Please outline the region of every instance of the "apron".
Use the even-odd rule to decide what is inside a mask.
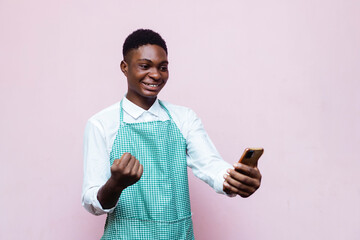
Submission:
[[[123,116],[122,101],[120,104],[120,125],[110,155],[110,164],[112,165],[114,160],[120,158],[125,152],[129,152],[138,159],[143,166],[143,175],[139,181],[123,190],[121,194],[117,205],[113,212],[108,214],[102,239],[106,240],[111,239],[149,239],[153,240],[162,239],[166,240],[189,239],[194,239],[190,205],[187,170],[186,155],[186,141],[165,106],[159,101],[161,106],[169,116],[169,120],[165,121],[157,121],[137,123],[127,123],[123,122]]]

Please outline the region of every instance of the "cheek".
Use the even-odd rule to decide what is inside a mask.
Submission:
[[[169,77],[169,73],[165,73],[162,75],[162,79],[163,78],[166,83]]]
[[[135,71],[131,73],[132,74],[128,76],[132,79],[133,82],[138,82],[143,79],[146,75],[147,74],[142,72],[136,71],[135,73]]]

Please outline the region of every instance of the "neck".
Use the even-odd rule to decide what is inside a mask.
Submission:
[[[127,93],[126,97],[128,100],[140,107],[146,110],[147,110],[153,105],[157,98],[156,97],[152,98],[134,98],[128,95]]]

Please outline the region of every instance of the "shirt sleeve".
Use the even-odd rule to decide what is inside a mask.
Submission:
[[[97,198],[98,190],[104,185],[111,175],[110,171],[110,167],[109,154],[107,150],[106,138],[103,128],[99,122],[89,120],[86,125],[84,137],[84,173],[82,193],[82,204],[86,210],[95,215],[99,215],[111,212],[113,211],[115,207],[110,209],[103,209]]]
[[[187,144],[187,164],[192,170],[195,176],[199,178],[205,182],[213,188],[218,193],[225,194],[223,190],[223,185],[224,181],[223,176],[229,168],[233,168],[230,164],[223,160],[210,139],[203,126],[200,119],[196,115],[193,111],[189,109],[187,119],[187,134],[186,138]]]

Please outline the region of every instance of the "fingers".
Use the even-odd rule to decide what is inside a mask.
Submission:
[[[235,193],[243,197],[247,197],[254,193],[259,187],[261,182],[261,175],[259,169],[256,167],[250,167],[242,164],[234,163],[234,169],[228,169],[226,174],[224,176],[225,182],[224,180],[223,188],[226,193]]]
[[[124,153],[121,157],[120,159],[115,159],[112,166],[111,167],[111,178],[117,187],[121,189],[124,189],[129,186],[135,183],[141,178],[143,171],[143,167],[141,163],[133,156],[129,153]]]
[[[244,164],[236,163],[233,166],[236,171],[252,178],[259,179],[261,179],[261,175],[259,169],[256,167],[251,167]]]
[[[256,178],[250,177],[236,170],[232,169],[228,169],[227,172],[230,176],[229,181],[231,178],[231,182],[228,182],[234,186],[239,188],[240,186],[241,185],[252,187],[258,187],[259,185],[260,180]]]
[[[239,180],[235,178],[231,175],[230,175],[226,177],[226,182],[232,186],[233,186],[236,188],[246,192],[250,192],[253,191],[256,186],[256,183],[251,179],[246,178],[246,177],[241,180]]]
[[[112,169],[117,172],[121,172],[122,175],[126,175],[136,177],[134,176],[138,176],[139,179],[141,176],[143,171],[143,167],[137,159],[129,153],[124,153],[121,157],[120,159],[115,159],[112,166]]]
[[[128,167],[128,168],[132,169],[132,168],[137,160],[135,157],[130,154],[131,153],[126,152],[119,158],[121,159],[115,159],[113,163],[113,165],[117,165],[118,168],[124,169]]]
[[[119,160],[119,164],[118,164],[120,168],[124,168],[123,169],[127,167],[128,163],[129,163],[133,156],[129,153],[127,152],[123,154]]]
[[[141,163],[138,169],[138,170],[137,174],[139,180],[140,179],[143,173],[143,166]]]
[[[128,171],[130,174],[134,172],[132,171],[134,167],[135,164],[139,162],[138,161],[134,156],[131,156],[129,161],[128,162],[127,166],[126,164],[126,169],[128,169]]]
[[[250,196],[252,193],[247,192],[237,188],[231,185],[226,181],[228,180],[225,180],[223,184],[223,189],[225,193],[230,194],[236,194],[240,195],[240,196],[245,198]]]
[[[137,159],[134,160],[137,160],[133,162],[135,162],[133,168],[132,166],[131,174],[132,176],[136,176],[137,180],[138,178],[139,180],[142,175],[143,171],[143,167]]]
[[[136,160],[131,162],[133,162],[132,167],[129,162],[128,166],[131,170],[131,175],[135,176],[135,174],[136,176],[138,171],[140,164],[141,163],[134,158]]]

